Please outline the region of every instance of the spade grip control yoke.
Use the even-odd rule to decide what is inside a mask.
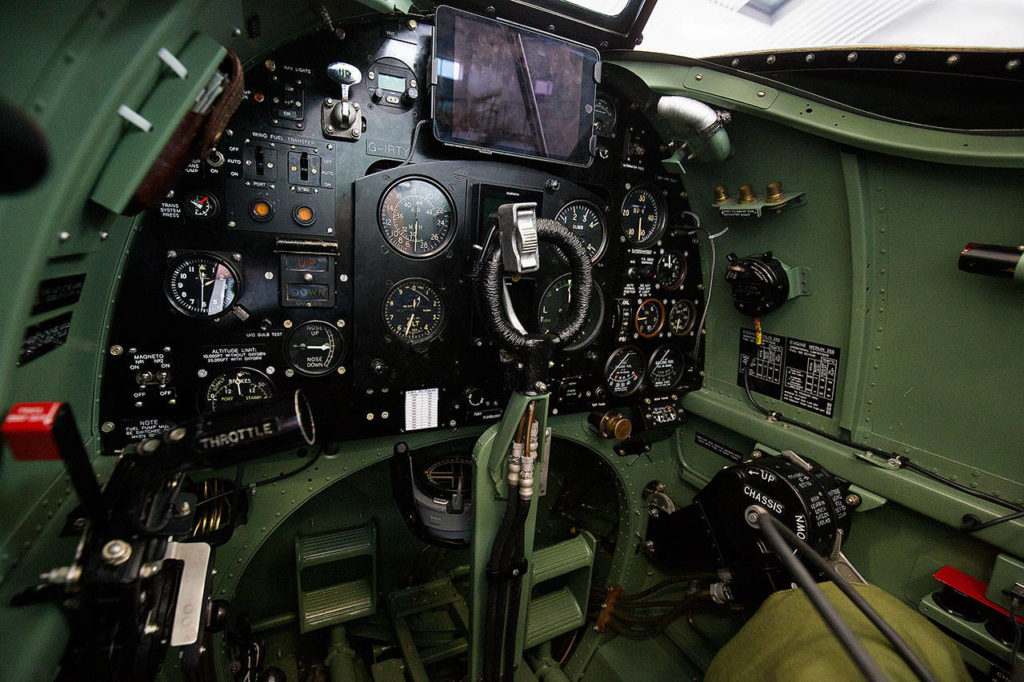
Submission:
[[[581,241],[568,229],[556,221],[536,217],[536,202],[501,204],[492,220],[492,229],[496,227],[500,236],[500,242],[485,248],[480,276],[481,310],[486,326],[503,348],[519,353],[523,360],[523,370],[520,380],[521,390],[528,393],[545,392],[548,364],[554,350],[573,339],[582,327],[589,309],[593,283],[590,257]],[[567,314],[557,327],[547,334],[524,334],[511,323],[504,309],[505,300],[504,281],[506,276],[515,277],[539,269],[539,244],[543,240],[558,248],[568,261],[571,271],[572,300]]]

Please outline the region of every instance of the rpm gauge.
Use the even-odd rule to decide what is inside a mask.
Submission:
[[[592,262],[597,262],[604,253],[607,240],[607,231],[603,215],[599,208],[589,201],[581,200],[576,200],[568,203],[559,210],[555,220],[566,227],[582,242],[590,256]]]
[[[641,336],[645,338],[650,338],[656,336],[661,330],[664,324],[666,313],[664,306],[658,299],[651,298],[644,301],[638,306],[634,322],[636,331]]]
[[[328,373],[338,366],[344,354],[344,344],[340,332],[332,325],[326,322],[314,320],[298,325],[289,335],[285,344],[285,353],[288,364],[299,373],[315,376]]]
[[[217,255],[206,253],[198,253],[180,257],[172,262],[165,278],[165,292],[169,300],[177,310],[188,316],[201,319],[209,319],[216,318],[228,312],[235,304],[240,290],[241,282],[238,272],[230,262]]]
[[[274,388],[272,383],[266,375],[254,369],[246,368],[239,368],[218,375],[212,379],[208,385],[203,398],[207,412],[214,413],[266,401],[274,396]]]
[[[380,228],[385,239],[398,252],[414,258],[426,258],[443,250],[455,234],[455,212],[450,198],[438,184],[424,178],[414,178],[398,181],[385,192],[380,205],[379,214]]]
[[[445,314],[443,298],[438,288],[428,280],[417,278],[410,278],[397,283],[386,293],[382,308],[382,316],[387,329],[400,340],[412,344],[422,343],[433,339],[440,333],[443,326]]]
[[[637,349],[630,346],[624,346],[613,351],[606,362],[604,378],[608,390],[614,395],[621,397],[631,395],[640,387],[645,375],[645,363],[642,353]]]
[[[626,194],[621,207],[621,225],[623,234],[630,243],[637,246],[644,246],[658,239],[664,230],[665,218],[665,213],[661,199],[654,189],[646,187],[635,187]]]
[[[573,293],[571,275],[565,274],[551,282],[542,296],[538,312],[538,328],[543,333],[548,333],[562,325],[571,305]],[[590,305],[582,327],[575,337],[564,348],[568,351],[576,350],[589,344],[599,332],[604,315],[604,301],[599,287],[595,281],[592,289]]]
[[[658,390],[669,390],[675,387],[682,377],[685,369],[685,356],[680,348],[672,344],[666,344],[657,348],[652,354],[648,366],[648,380],[652,388]]]

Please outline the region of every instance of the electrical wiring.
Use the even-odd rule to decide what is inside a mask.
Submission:
[[[933,682],[934,678],[910,647],[870,604],[867,600],[839,575],[832,565],[784,524],[771,516],[771,522],[791,547],[796,548],[804,559],[810,563],[836,585],[889,641],[897,652],[920,679],[929,682]]]
[[[763,513],[758,518],[757,524],[767,543],[803,591],[864,676],[872,682],[886,679],[877,663],[870,655],[843,619],[834,605],[829,601],[806,568],[790,552],[789,547],[774,523],[776,519],[769,514]]]
[[[699,216],[691,211],[685,211],[682,216],[691,218],[694,223],[692,230],[696,232],[702,232],[708,237],[712,257],[707,294],[703,311],[696,330],[696,337],[693,350],[690,354],[692,359],[697,359],[702,342],[704,327],[713,292],[714,276],[717,264],[717,260],[715,240],[723,235],[728,231],[728,227],[713,235],[706,229],[701,227]]]

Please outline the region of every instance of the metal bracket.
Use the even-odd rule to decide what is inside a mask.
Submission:
[[[733,217],[760,218],[765,212],[780,213],[785,209],[798,207],[806,204],[806,194],[802,192],[787,192],[781,200],[769,201],[757,198],[747,203],[741,203],[734,198],[730,197],[722,201],[711,203],[713,207],[717,208],[723,217]]]
[[[188,646],[197,642],[204,612],[204,600],[211,554],[211,546],[207,543],[199,542],[183,543],[169,542],[164,559],[179,560],[184,563],[179,585],[170,644],[172,646]]]

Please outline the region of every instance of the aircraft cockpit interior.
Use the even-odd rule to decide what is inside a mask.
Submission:
[[[267,682],[746,680],[1024,680],[1024,315],[1024,124],[1024,53],[1018,49],[842,47],[744,52],[702,59],[644,51],[643,34],[673,0],[260,0],[11,3],[0,6],[0,235],[0,275],[7,293],[0,350],[0,668],[4,680],[165,680]],[[769,15],[787,1],[730,3]]]

